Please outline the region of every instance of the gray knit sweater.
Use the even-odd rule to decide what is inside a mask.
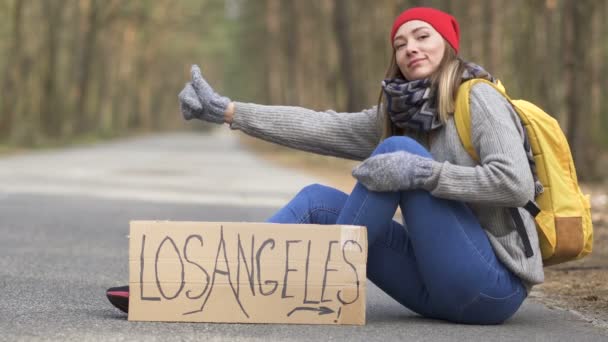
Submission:
[[[506,267],[522,279],[528,290],[534,285],[544,281],[543,267],[534,220],[525,210],[520,209],[534,253],[534,257],[526,258],[521,238],[517,233],[508,207],[520,207],[534,197],[533,180],[523,146],[523,129],[519,123],[517,115],[503,96],[489,85],[477,84],[472,89],[470,99],[472,127],[472,141],[482,162],[478,166],[462,146],[453,120],[449,120],[433,137],[431,146],[424,137],[418,139],[430,152],[434,159],[431,175],[422,180],[423,188],[436,197],[466,202],[474,212],[487,234],[496,254]],[[331,110],[319,112],[299,107],[279,106],[267,106],[237,102],[231,128],[240,130],[252,136],[300,150],[349,159],[362,160],[368,157],[377,145],[380,138],[375,107],[361,112],[351,113],[338,113]]]

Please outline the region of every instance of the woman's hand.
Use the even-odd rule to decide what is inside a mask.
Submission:
[[[399,151],[390,153],[378,154],[367,159],[353,169],[352,175],[368,189],[372,191],[378,191],[383,192],[407,190],[419,188],[432,172],[432,160],[428,158],[423,157],[404,151]]]
[[[191,83],[187,83],[183,90],[178,95],[180,102],[180,109],[185,119],[188,120],[195,118],[206,121],[220,124],[226,122],[226,114],[232,101],[228,97],[221,96],[215,92],[202,76],[200,69],[197,65],[193,65],[191,69],[192,79]]]

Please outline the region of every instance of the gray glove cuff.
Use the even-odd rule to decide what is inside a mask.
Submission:
[[[433,170],[433,161],[432,159],[416,156],[416,160],[415,165],[413,176],[413,182],[414,188],[422,188],[423,186],[432,174]]]
[[[225,122],[225,112],[228,106],[231,101],[228,97],[223,96],[219,96],[219,95],[215,93],[213,98],[210,102],[206,112],[208,113],[208,121],[216,123],[220,123],[220,124]]]

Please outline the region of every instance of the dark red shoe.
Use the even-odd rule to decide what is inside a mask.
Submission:
[[[114,287],[107,290],[106,295],[111,304],[123,312],[128,313],[129,297],[129,285],[126,286]]]

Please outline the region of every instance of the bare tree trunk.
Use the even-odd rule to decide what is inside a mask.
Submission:
[[[338,97],[338,89],[339,87],[335,65],[337,58],[336,46],[334,42],[334,37],[327,32],[323,32],[321,39],[321,49],[316,52],[320,55],[316,58],[321,61],[321,71],[323,79],[322,96],[324,96],[323,100],[331,103],[331,107],[335,108],[337,105],[336,101]],[[320,7],[322,11],[322,15],[327,21],[326,27],[331,27],[334,2],[326,2],[322,1]]]
[[[608,25],[603,19],[601,22],[602,25],[601,30],[603,39],[601,57],[602,64],[601,65],[601,87],[605,92],[608,88],[608,66],[605,61],[608,60],[608,44],[606,41],[606,37],[608,37]],[[602,114],[602,122],[601,131],[603,132],[608,131],[608,97],[602,96],[600,101],[601,101],[600,109]],[[608,14],[608,5],[604,3],[603,10],[600,14],[604,19]],[[604,136],[602,140],[604,144],[608,143],[608,137]]]
[[[575,97],[575,87],[574,83],[575,79],[575,65],[574,36],[575,32],[574,21],[575,21],[574,16],[575,7],[574,2],[566,1],[563,8],[562,27],[562,54],[563,80],[564,84],[563,97],[565,100],[565,110],[564,117],[561,118],[565,125],[566,134],[569,139],[571,144],[573,143],[573,137],[570,120],[572,116],[571,112],[577,112],[577,100]]]
[[[334,30],[336,34],[340,67],[339,67],[344,85],[346,89],[346,111],[358,111],[363,107],[361,85],[356,81],[352,44],[349,35],[351,22],[348,13],[348,7],[346,0],[336,0],[334,11]]]
[[[267,73],[267,97],[268,103],[273,104],[281,103],[281,88],[280,61],[279,55],[280,53],[280,45],[276,43],[277,40],[280,33],[280,24],[279,15],[280,5],[279,0],[266,0],[265,30],[266,30],[268,37],[265,50],[266,56],[265,60]]]
[[[495,74],[500,77],[499,74],[503,73],[502,60],[503,49],[502,48],[502,33],[504,22],[504,15],[502,7],[504,5],[502,0],[489,0],[487,4],[488,8],[488,14],[485,21],[486,22],[488,47],[487,56],[488,54],[488,71]]]
[[[299,101],[298,76],[299,60],[298,56],[300,52],[299,47],[301,43],[299,35],[299,29],[302,13],[296,10],[299,2],[289,0],[281,0],[282,16],[286,23],[282,32],[284,33],[286,57],[286,73],[284,76],[286,83],[284,89],[287,103],[293,105],[300,105]]]
[[[18,70],[20,64],[21,54],[22,30],[23,9],[25,4],[25,0],[14,0],[11,50],[4,71],[4,81],[2,85],[1,100],[2,105],[0,119],[0,139],[6,140],[10,139],[10,133],[13,126],[13,121],[17,113],[15,113],[17,102],[17,88],[21,86],[20,74]]]
[[[70,66],[65,72],[66,86],[62,95],[64,98],[64,121],[62,127],[62,136],[71,137],[75,133],[78,115],[75,113],[78,91],[78,78],[79,70],[76,66],[80,64],[80,55],[82,39],[82,30],[83,24],[81,6],[79,1],[70,1],[70,7],[66,6],[67,16],[65,23],[66,31],[69,32],[66,46],[64,48],[67,52],[66,61],[65,63]]]
[[[46,59],[47,63],[45,72],[43,78],[43,87],[40,105],[41,120],[45,136],[52,138],[58,138],[61,133],[61,126],[63,119],[57,92],[57,78],[59,41],[58,32],[61,22],[63,4],[49,0],[42,3],[46,14],[46,36],[47,50]]]
[[[124,31],[118,50],[120,52],[117,57],[119,67],[114,85],[112,89],[111,95],[113,99],[112,112],[112,121],[116,129],[120,132],[126,131],[128,127],[128,116],[125,114],[128,110],[128,101],[129,97],[128,90],[128,81],[132,76],[132,72],[130,66],[133,62],[135,51],[139,48],[137,38],[137,24],[132,21],[125,24]]]
[[[558,10],[556,0],[547,0],[545,4],[544,29],[545,39],[544,44],[540,50],[545,50],[545,54],[542,59],[542,71],[546,76],[545,93],[546,91],[546,103],[543,104],[548,112],[555,116],[559,116],[559,109],[562,108],[560,94],[560,87],[555,86],[555,84],[561,84],[562,68],[559,63],[559,59],[553,58],[546,58],[547,55],[553,55],[561,51],[559,48],[559,39],[552,38],[552,33],[556,31],[556,27],[558,27]]]
[[[600,113],[601,107],[601,78],[602,66],[601,50],[604,44],[600,43],[602,38],[601,35],[601,23],[603,19],[602,14],[603,9],[606,5],[604,0],[599,0],[596,5],[598,7],[592,12],[592,16],[590,20],[592,26],[591,31],[591,59],[590,63],[591,81],[591,89],[590,93],[591,97],[591,110],[592,118],[591,127],[600,127],[601,121]],[[596,133],[595,131],[590,133]]]
[[[468,52],[472,60],[478,61],[478,63],[482,63],[485,58],[484,57],[483,31],[482,26],[483,22],[482,13],[483,13],[482,4],[477,0],[469,0],[468,4],[467,23],[467,31],[469,34],[468,41],[470,42]]]
[[[94,63],[96,45],[99,27],[99,9],[100,5],[98,0],[89,0],[88,5],[88,16],[86,32],[83,37],[81,59],[79,64],[78,91],[78,97],[76,106],[77,130],[80,134],[87,132],[91,129],[91,120],[88,105],[89,91],[92,75],[92,67]]]
[[[551,79],[553,76],[550,69],[551,65],[547,60],[547,55],[548,51],[541,48],[535,48],[532,57],[532,64],[538,67],[537,71],[534,78],[535,80],[534,85],[537,102],[547,111],[552,112],[549,106],[551,103],[550,99]],[[548,7],[546,3],[538,2],[532,8],[532,12],[541,14],[536,19],[534,23],[535,25],[531,27],[531,33],[533,37],[534,46],[539,47],[547,47],[547,36],[548,32],[546,30],[552,14],[552,10]]]
[[[564,54],[564,83],[565,89],[564,93],[568,123],[566,132],[577,167],[578,174],[581,179],[592,179],[595,162],[593,142],[589,133],[591,129],[590,125],[591,119],[590,111],[591,107],[588,95],[589,84],[588,79],[588,71],[589,59],[588,54],[579,52],[587,50],[589,46],[590,24],[588,19],[593,10],[588,7],[590,2],[572,1],[565,1],[563,14],[564,42],[562,50]]]

